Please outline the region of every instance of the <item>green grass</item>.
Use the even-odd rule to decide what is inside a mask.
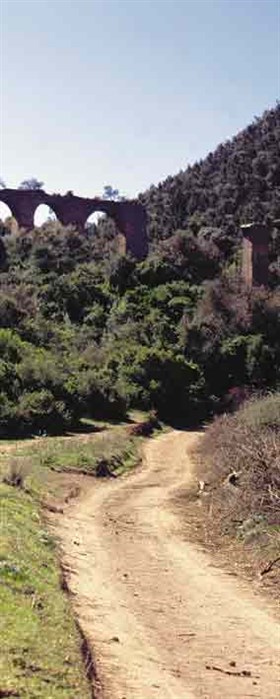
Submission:
[[[41,519],[38,502],[23,490],[0,484],[0,525],[1,533],[0,556],[0,635],[1,639],[0,662],[0,695],[5,696],[4,692],[13,691],[16,696],[32,699],[78,699],[88,699],[92,694],[86,678],[80,653],[81,640],[70,611],[68,599],[62,592],[60,585],[60,574],[54,544]]]
[[[91,475],[95,475],[99,465],[105,463],[110,471],[118,475],[128,468],[136,464],[139,457],[136,442],[139,443],[139,439],[129,437],[124,428],[120,427],[105,431],[83,441],[77,438],[66,441],[61,440],[47,444],[40,456],[40,463],[42,467],[53,468],[57,470],[69,470],[87,473]]]
[[[46,489],[51,488],[51,472],[56,471],[73,471],[79,473],[84,473],[95,476],[99,466],[105,463],[111,473],[118,475],[135,466],[139,460],[139,447],[142,439],[129,434],[126,426],[108,426],[102,431],[90,434],[73,435],[69,437],[50,437],[32,440],[23,440],[12,443],[0,443],[0,476],[4,477],[14,469],[25,473],[25,482],[27,487],[39,496],[45,493]]]

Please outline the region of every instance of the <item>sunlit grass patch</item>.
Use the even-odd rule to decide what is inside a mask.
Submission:
[[[130,437],[124,429],[120,427],[99,434],[92,438],[85,441],[80,441],[77,437],[67,441],[58,440],[54,443],[46,444],[46,447],[40,456],[40,465],[44,467],[51,468],[58,470],[68,470],[87,473],[91,475],[99,475],[99,469],[103,464],[111,473],[118,474],[127,468],[136,464],[139,456],[135,438]]]
[[[90,690],[85,676],[79,649],[81,640],[69,610],[68,600],[61,592],[59,568],[55,552],[55,545],[41,520],[38,505],[28,494],[21,489],[11,487],[2,483],[0,487],[0,526],[1,532],[0,555],[0,634],[1,638],[0,659],[0,692],[14,691],[21,697],[32,699],[91,697]]]

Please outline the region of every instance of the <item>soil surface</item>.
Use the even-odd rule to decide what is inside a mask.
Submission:
[[[188,452],[199,438],[197,434],[180,431],[173,431],[146,442],[143,467],[119,479],[100,481],[86,478],[86,488],[79,499],[70,503],[62,514],[50,514],[51,523],[61,543],[63,561],[77,617],[92,649],[99,681],[95,688],[96,696],[105,699],[228,699],[253,697],[275,699],[280,693],[280,631],[274,607],[250,589],[250,585],[216,567],[211,557],[194,544],[186,542],[182,536],[182,510],[175,505],[177,493],[192,483],[192,465]]]

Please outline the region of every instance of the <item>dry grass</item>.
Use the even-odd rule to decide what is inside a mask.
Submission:
[[[204,524],[197,528],[203,533],[204,540],[214,546],[230,550],[234,558],[234,546],[241,562],[243,556],[244,567],[256,573],[260,573],[267,563],[277,558],[280,554],[280,393],[248,401],[235,415],[226,415],[217,419],[208,427],[196,453],[197,473],[200,483],[199,506],[199,517]],[[270,570],[270,580],[278,580],[280,573],[278,562]]]
[[[275,419],[269,420],[269,409],[272,399],[264,399],[250,402],[234,416],[224,416],[216,420],[208,429],[201,443],[199,451],[199,472],[212,491],[212,501],[216,503],[216,507],[227,520],[229,499],[233,502],[236,519],[258,515],[264,517],[268,523],[280,525],[280,402],[277,397],[276,403],[279,408],[279,427]],[[231,496],[227,496],[228,490]]]
[[[3,474],[3,482],[8,485],[20,488],[24,488],[26,480],[31,471],[32,467],[32,462],[31,458],[21,456],[11,456],[9,459]]]

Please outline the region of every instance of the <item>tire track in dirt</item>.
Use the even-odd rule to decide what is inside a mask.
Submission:
[[[97,695],[105,699],[245,699],[249,697],[276,699],[280,689],[280,632],[272,606],[251,590],[249,586],[214,566],[210,557],[198,547],[183,540],[179,513],[174,510],[174,493],[192,481],[191,461],[188,452],[199,437],[194,433],[173,431],[146,442],[144,464],[138,471],[111,482],[88,481],[88,491],[84,496],[66,509],[64,515],[51,515],[51,524],[61,543],[63,564],[67,570],[68,583],[73,596],[73,604],[81,626],[92,648],[102,689]]]

